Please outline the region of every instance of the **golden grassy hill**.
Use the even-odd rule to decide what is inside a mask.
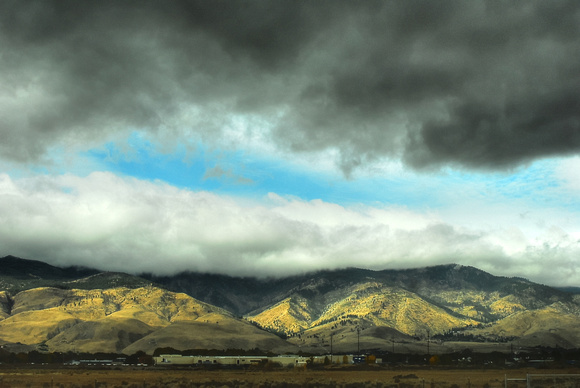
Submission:
[[[283,279],[230,278],[216,275],[186,274],[159,280],[208,302],[204,303],[183,293],[171,292],[148,285],[149,281],[124,274],[101,273],[74,279],[60,270],[21,260],[8,260],[9,267],[0,282],[7,285],[0,293],[0,343],[21,343],[28,347],[45,343],[51,351],[121,351],[133,353],[137,350],[152,351],[158,347],[191,348],[259,348],[283,352],[301,350],[328,351],[332,332],[335,349],[353,350],[358,347],[391,349],[394,344],[398,351],[421,351],[427,335],[440,334],[438,346],[467,339],[457,333],[471,334],[471,340],[512,340],[523,345],[580,346],[580,297],[521,279],[496,277],[474,268],[450,265],[410,270],[376,271],[353,269],[326,271]],[[229,312],[209,303],[231,308],[239,315],[245,314],[256,326],[235,317]],[[257,326],[290,336],[287,342]],[[24,286],[19,279],[29,275],[30,268],[36,269]],[[129,288],[96,289],[122,283]],[[58,278],[42,277],[51,268]],[[60,288],[39,288],[43,284],[60,284]],[[88,289],[62,289],[71,286]]]
[[[441,266],[427,269],[377,273],[366,271],[344,271],[331,274],[323,273],[294,288],[276,303],[255,313],[251,313],[245,317],[267,329],[289,335],[289,341],[306,349],[330,349],[329,333],[334,333],[334,345],[354,349],[364,342],[371,347],[392,348],[394,341],[402,348],[413,348],[402,343],[421,343],[428,336],[440,335],[437,345],[441,347],[458,337],[468,341],[498,341],[505,345],[507,339],[526,345],[580,347],[580,331],[577,323],[580,319],[580,296],[575,296],[521,279],[495,277],[472,268]],[[407,335],[416,338],[409,341],[394,334],[390,340],[378,332],[384,329],[396,330],[399,335]],[[355,332],[357,327],[365,330],[364,334]],[[530,327],[525,330],[521,329],[526,325]]]
[[[262,327],[289,334],[297,333],[310,328],[314,319],[314,313],[311,308],[308,300],[297,295],[285,299],[271,307],[254,316],[248,316],[247,319],[258,324]]]
[[[381,348],[391,350],[393,342],[399,344],[404,343],[412,343],[416,342],[413,338],[391,328],[383,326],[375,326],[369,321],[363,318],[358,319],[350,319],[339,324],[333,323],[326,323],[315,326],[298,334],[293,335],[287,340],[298,346],[302,351],[316,353],[330,353],[332,349],[335,352],[354,352],[360,349],[371,349]],[[399,345],[398,350],[403,350]]]
[[[194,349],[243,349],[248,350],[258,348],[280,353],[297,352],[297,347],[272,334],[260,329],[245,321],[226,316],[215,315],[202,318],[192,321],[180,321],[153,332],[125,348],[123,352],[130,355],[139,349],[151,353],[158,347],[171,347],[179,350]]]
[[[575,306],[570,306],[560,303],[556,303],[541,309],[518,312],[504,319],[498,321],[482,329],[470,330],[469,332],[488,336],[489,338],[500,337],[517,337],[514,343],[524,346],[535,346],[548,344],[565,348],[572,348],[577,347],[580,343],[580,316],[576,310]]]
[[[82,321],[64,330],[46,342],[50,350],[63,352],[72,351],[80,351],[92,353],[101,352],[121,352],[127,346],[154,331],[156,329],[137,319],[121,319],[109,316],[105,318],[94,321]]]
[[[455,327],[462,327],[477,323],[472,319],[455,315],[424,300],[414,293],[398,288],[388,287],[376,282],[368,282],[351,286],[349,291],[342,294],[338,300],[330,301],[316,314],[311,302],[303,297],[295,296],[286,299],[258,314],[247,318],[263,327],[288,334],[295,334],[305,332],[332,322],[331,327],[351,326],[353,322],[363,319],[366,326],[387,327],[408,335],[422,335],[429,331],[434,334],[444,332]]]
[[[70,327],[82,321],[69,314],[54,308],[51,309],[22,312],[0,321],[0,341],[16,343],[17,342],[29,345],[40,343],[47,340]]]
[[[146,287],[137,289],[117,288],[102,290],[67,290],[52,288],[37,288],[21,292],[14,296],[12,308],[5,313],[5,318],[0,321],[0,342],[19,343],[31,345],[46,342],[51,351],[66,351],[71,350],[93,352],[115,352],[123,349],[146,335],[177,322],[184,322],[200,320],[232,319],[230,314],[224,310],[198,301],[184,294],[170,292],[154,287]]]
[[[486,316],[491,316],[498,320],[520,311],[525,311],[526,307],[522,305],[521,301],[515,295],[503,295],[498,292],[489,292],[470,290],[451,290],[437,293],[436,300],[449,308],[453,312],[478,320],[484,320]]]
[[[473,320],[454,316],[445,310],[426,301],[414,293],[398,288],[386,287],[377,283],[364,283],[356,286],[347,297],[328,306],[326,310],[313,324],[315,326],[320,323],[330,321],[338,322],[352,318],[364,318],[376,326],[387,326],[409,335],[421,335],[428,330],[432,333],[440,333],[455,327],[464,326],[475,323]]]
[[[26,312],[41,310],[57,309],[79,319],[86,320],[100,319],[113,314],[135,316],[145,319],[147,324],[154,325],[165,325],[172,321],[182,319],[195,319],[202,315],[214,312],[229,314],[224,310],[196,300],[184,294],[170,292],[154,287],[145,287],[136,289],[122,288],[115,288],[103,290],[65,290],[53,288],[37,288],[21,292],[14,296],[14,303],[11,314],[13,316]]]

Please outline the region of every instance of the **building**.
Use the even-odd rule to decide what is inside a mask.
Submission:
[[[352,364],[356,362],[370,362],[369,357],[348,355],[330,355],[307,357],[295,355],[282,355],[270,357],[264,356],[184,356],[177,354],[164,354],[154,358],[155,365],[197,365],[202,366],[215,365],[238,366],[260,365],[268,363],[278,364],[284,367],[302,367],[311,362],[315,364]],[[372,364],[376,360],[372,358]]]
[[[164,354],[154,358],[155,365],[197,365],[201,366],[208,365],[218,365],[239,366],[260,365],[270,362],[280,364],[285,367],[294,366],[304,366],[310,358],[294,355],[287,355],[271,357],[263,356],[184,356],[177,354]]]

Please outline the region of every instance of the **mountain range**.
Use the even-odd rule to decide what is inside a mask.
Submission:
[[[325,353],[331,351],[354,352],[371,349],[379,349],[400,352],[441,352],[472,347],[484,351],[504,350],[514,346],[555,346],[567,348],[580,348],[580,296],[575,289],[557,289],[523,279],[495,276],[473,267],[452,264],[413,269],[376,271],[353,268],[318,272],[282,278],[256,278],[185,272],[173,276],[135,275],[84,268],[60,268],[41,262],[8,256],[0,259],[0,344],[7,349],[40,349],[52,351],[119,352],[130,354],[140,350],[151,353],[157,348],[170,347],[177,349],[261,349],[279,353],[296,352]]]

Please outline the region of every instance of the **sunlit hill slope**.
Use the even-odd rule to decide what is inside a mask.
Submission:
[[[130,289],[121,287],[102,290],[64,290],[56,288],[36,288],[20,292],[3,304],[4,319],[0,320],[0,343],[22,343],[28,345],[42,345],[51,351],[114,352],[134,353],[138,350],[153,352],[157,347],[226,349],[232,347],[247,349],[258,347],[266,347],[283,351],[292,350],[293,346],[270,333],[259,329],[247,322],[236,318],[223,309],[200,302],[184,294],[170,292],[154,287]],[[239,334],[243,341],[233,341],[234,337]]]
[[[278,352],[308,351],[322,353],[329,351],[332,345],[336,351],[356,351],[360,348],[393,350],[395,343],[400,351],[423,352],[425,338],[432,336],[442,351],[448,346],[464,348],[472,346],[461,341],[472,341],[530,346],[580,347],[580,295],[516,278],[497,277],[472,267],[447,265],[415,269],[375,271],[356,269],[325,271],[280,279],[239,278],[186,272],[170,277],[158,277],[151,274],[139,276],[76,268],[62,269],[40,262],[9,257],[0,259],[0,344],[20,344],[56,351],[110,351],[130,353],[140,350],[151,352],[160,347],[182,349],[205,348],[209,349],[256,348]]]

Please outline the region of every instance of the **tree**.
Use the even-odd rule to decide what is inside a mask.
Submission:
[[[140,363],[140,358],[148,355],[143,351],[140,350],[133,354],[128,356],[125,361],[125,363],[134,365]]]
[[[163,347],[155,349],[153,355],[154,357],[159,356],[162,354],[177,354],[182,355],[182,352],[178,350],[171,347]]]

